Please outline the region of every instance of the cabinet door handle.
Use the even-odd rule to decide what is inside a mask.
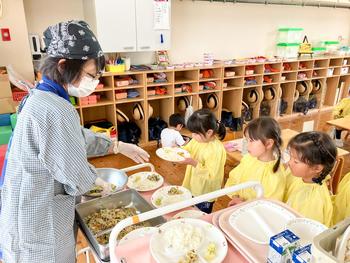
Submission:
[[[150,46],[143,46],[141,47],[140,48],[140,49],[145,50],[146,49],[150,49]]]
[[[122,49],[127,50],[131,50],[135,48],[132,46],[127,46],[129,47],[125,47]]]

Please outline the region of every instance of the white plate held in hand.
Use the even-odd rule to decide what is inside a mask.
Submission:
[[[189,152],[181,148],[175,147],[164,147],[163,148],[159,148],[156,152],[157,156],[164,160],[172,162],[178,162],[183,161],[186,159],[184,158],[189,158],[190,156]]]

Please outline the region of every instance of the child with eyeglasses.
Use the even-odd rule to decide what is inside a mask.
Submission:
[[[301,133],[290,140],[288,144],[289,155],[290,157],[288,163],[289,169],[286,176],[286,190],[284,200],[288,205],[305,217],[318,221],[327,226],[332,224],[333,207],[331,198],[331,194],[327,186],[327,182],[330,177],[329,175],[332,170],[336,160],[337,150],[331,138],[325,133],[312,131]]]

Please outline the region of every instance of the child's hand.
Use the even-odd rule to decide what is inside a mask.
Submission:
[[[231,152],[239,150],[239,144],[237,143],[229,142],[227,143],[226,144],[225,142],[224,147],[227,152]]]
[[[184,160],[179,162],[179,163],[189,165],[193,165],[191,166],[196,167],[198,163],[198,161],[192,158],[185,158]]]
[[[238,196],[234,196],[228,204],[228,206],[233,206],[241,203],[245,201],[244,199]]]

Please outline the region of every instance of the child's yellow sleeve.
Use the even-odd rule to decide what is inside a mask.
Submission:
[[[338,189],[338,191],[334,197],[334,213],[333,220],[334,224],[336,224],[348,217],[350,216],[350,173],[347,173],[343,178],[339,184]]]
[[[224,187],[226,188],[242,183],[242,175],[243,175],[246,168],[246,161],[248,157],[248,154],[243,157],[238,165],[230,171],[229,176],[229,177],[226,182]],[[234,193],[228,194],[228,195],[231,199],[233,196],[238,194],[238,192],[236,192]]]

